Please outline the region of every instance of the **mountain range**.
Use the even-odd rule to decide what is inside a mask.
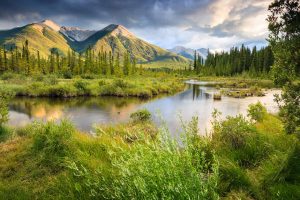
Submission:
[[[186,47],[181,46],[177,46],[171,49],[167,49],[170,51],[177,54],[189,59],[193,60],[194,58],[195,49],[196,51],[197,56],[199,54],[202,58],[206,59],[206,58],[208,54],[209,49],[202,48],[196,49],[186,48]]]
[[[33,52],[39,51],[41,56],[47,57],[52,51],[56,51],[62,55],[67,55],[68,51],[71,49],[78,53],[86,52],[86,49],[90,48],[96,52],[103,50],[109,52],[110,50],[114,54],[120,54],[121,56],[127,51],[141,63],[160,63],[158,64],[167,63],[173,65],[177,64],[186,65],[190,63],[190,60],[186,57],[182,56],[178,54],[149,43],[139,38],[129,31],[122,25],[111,24],[99,31],[91,30],[86,30],[75,27],[69,27],[61,26],[50,20],[45,20],[40,22],[28,24],[24,26],[15,28],[8,30],[4,30],[0,31],[0,45],[5,46],[6,49],[16,48],[15,47],[21,48],[27,39],[29,43],[29,49]]]

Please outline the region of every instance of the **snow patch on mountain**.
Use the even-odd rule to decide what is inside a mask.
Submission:
[[[168,50],[170,51],[177,54],[192,60],[194,59],[194,55],[195,51],[194,49],[188,48],[181,46],[177,46],[171,49]],[[196,50],[196,53],[200,55],[202,58],[206,59],[206,58],[208,54],[208,49],[202,48],[200,48]]]
[[[63,26],[60,28],[60,32],[70,39],[70,40],[75,41],[83,41],[85,40],[96,32],[95,30],[87,30],[81,29],[77,27],[67,27]]]

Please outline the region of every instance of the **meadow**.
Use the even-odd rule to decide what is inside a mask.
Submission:
[[[218,111],[214,112],[213,128],[209,137],[199,136],[198,120],[195,116],[190,122],[183,122],[180,142],[171,137],[170,133],[164,126],[156,127],[151,120],[151,114],[145,109],[132,114],[130,122],[116,125],[105,125],[97,127],[97,135],[93,136],[80,132],[69,122],[64,120],[58,124],[53,122],[41,123],[34,123],[22,128],[15,128],[1,125],[0,154],[0,195],[2,199],[220,199],[299,199],[300,195],[298,188],[300,183],[299,170],[299,141],[295,135],[286,135],[280,118],[267,113],[264,107],[258,103],[249,107],[249,120],[242,116],[230,117],[224,120],[220,120]]]

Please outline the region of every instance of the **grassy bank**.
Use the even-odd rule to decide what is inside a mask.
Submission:
[[[132,115],[132,119],[130,123],[111,126],[102,126],[97,128],[97,136],[93,137],[79,132],[67,120],[57,124],[50,122],[45,124],[35,123],[20,129],[16,129],[4,127],[0,130],[1,135],[0,152],[0,198],[5,199],[216,199],[220,198],[225,199],[299,199],[300,178],[299,173],[299,140],[293,135],[286,135],[283,130],[283,125],[279,118],[266,113],[262,106],[256,105],[251,107],[249,113],[252,120],[248,120],[241,116],[229,117],[222,121],[218,119],[218,114],[214,113],[215,118],[211,138],[200,137],[196,117],[191,122],[183,124],[182,138],[181,142],[173,140],[168,131],[154,126],[147,111],[140,111]]]
[[[41,97],[65,97],[88,96],[117,96],[122,97],[131,96],[145,98],[149,98],[159,94],[171,94],[183,90],[184,84],[179,78],[172,76],[163,77],[158,75],[154,76],[138,75],[121,78],[115,77],[103,77],[99,76],[75,77],[71,79],[65,79],[54,76],[44,76],[40,75],[24,78],[24,76],[16,74],[5,74],[1,76],[0,88],[5,91],[12,91],[18,96]]]
[[[200,76],[202,77],[196,76],[191,76],[188,78],[204,81],[211,82],[213,83],[208,83],[209,86],[217,86],[227,88],[249,88],[255,86],[268,89],[270,88],[274,88],[275,86],[272,80],[270,79],[257,78],[249,77],[238,76],[234,77],[229,77],[215,76],[217,77],[211,76],[208,77],[204,76]]]

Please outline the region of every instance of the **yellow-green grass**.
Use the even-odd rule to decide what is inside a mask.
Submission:
[[[182,90],[184,86],[184,82],[180,79],[172,76],[164,77],[158,75],[154,77],[149,77],[145,75],[134,75],[136,76],[122,77],[97,77],[94,79],[83,79],[79,77],[71,79],[59,79],[54,76],[39,76],[36,78],[32,77],[24,80],[20,75],[9,79],[0,81],[1,90],[13,91],[18,96],[45,97],[65,97],[88,96],[117,96],[122,97],[131,96],[145,98],[149,98],[161,94],[171,94]]]

